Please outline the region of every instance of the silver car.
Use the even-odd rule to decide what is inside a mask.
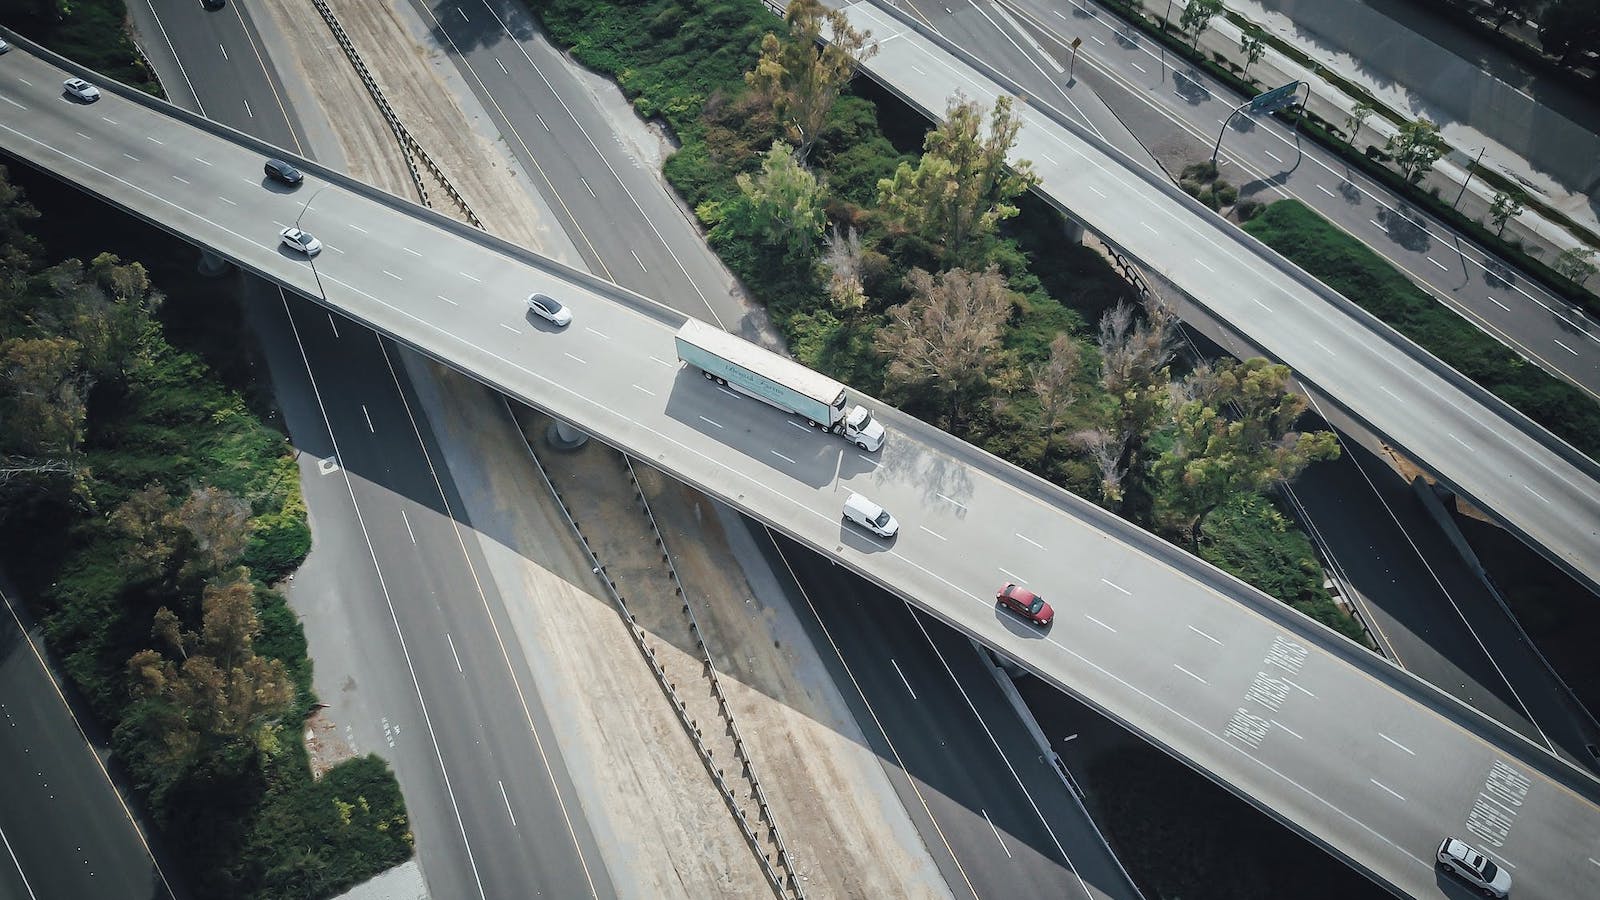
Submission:
[[[99,89],[85,80],[74,77],[66,80],[63,84],[64,90],[70,95],[86,103],[96,102],[100,97]]]
[[[1437,858],[1440,865],[1486,896],[1504,899],[1508,897],[1512,881],[1510,874],[1503,867],[1498,866],[1484,855],[1460,839],[1451,837],[1444,840],[1438,849]]]
[[[308,232],[295,227],[286,227],[280,233],[281,242],[285,247],[302,253],[309,257],[316,256],[322,249],[322,243]]]
[[[527,299],[527,306],[529,311],[559,327],[566,327],[572,320],[572,311],[551,296],[541,293],[533,293]]]

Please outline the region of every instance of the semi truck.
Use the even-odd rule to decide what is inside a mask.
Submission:
[[[843,384],[743,339],[691,318],[676,334],[675,342],[678,358],[718,384],[808,420],[815,427],[834,433],[856,444],[862,450],[875,453],[884,443],[885,431],[866,408],[849,405]]]

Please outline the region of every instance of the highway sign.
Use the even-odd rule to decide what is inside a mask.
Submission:
[[[1272,112],[1287,107],[1293,103],[1300,82],[1295,81],[1259,94],[1250,100],[1248,107],[1249,112]]]

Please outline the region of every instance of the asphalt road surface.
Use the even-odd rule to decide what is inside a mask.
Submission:
[[[367,322],[624,448],[841,560],[1166,745],[1401,890],[1426,897],[1441,891],[1430,858],[1441,831],[1470,831],[1518,866],[1521,896],[1568,896],[1594,889],[1600,872],[1581,836],[1600,832],[1600,784],[1436,691],[1158,540],[888,408],[876,407],[891,435],[883,453],[869,458],[762,405],[731,397],[674,363],[671,334],[682,316],[308,164],[308,183],[292,194],[279,193],[258,176],[261,147],[176,123],[143,100],[114,91],[92,107],[70,102],[55,88],[63,74],[20,48],[9,55],[0,142],[99,195],[182,229],[194,241]],[[1048,587],[1060,612],[1054,631],[1045,635],[997,610],[988,591],[1008,578]],[[842,490],[867,492],[899,515],[905,529],[892,547],[842,527],[837,511]],[[573,305],[578,321],[559,333],[527,318],[520,300],[530,289],[559,293]],[[299,217],[328,244],[314,266],[275,245],[276,223]],[[1485,818],[1489,793],[1521,803],[1514,817]]]
[[[9,596],[0,594],[0,727],[5,730],[0,749],[0,867],[0,898],[7,900],[63,900],[79,897],[112,900],[170,900],[174,895],[130,814],[46,666],[38,646],[39,637],[26,635]]]
[[[381,751],[393,764],[406,797],[425,878],[435,896],[610,896],[610,881],[582,817],[520,650],[501,642],[505,611],[492,579],[480,579],[482,559],[448,512],[456,505],[453,486],[391,346],[368,329],[247,275],[247,307],[270,360],[277,394],[297,448],[312,461],[337,461],[331,468],[311,461],[302,468],[304,490],[316,524],[314,553],[293,588],[320,670],[348,672],[342,690],[322,698],[356,749]],[[189,100],[213,119],[297,151],[306,134],[264,52],[255,24],[236,3],[210,12],[187,0],[147,0],[133,11],[167,40],[166,47],[146,47],[175,97]]]

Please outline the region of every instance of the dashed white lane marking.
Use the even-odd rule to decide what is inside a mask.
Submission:
[[[769,450],[770,453],[792,464],[797,464],[796,460],[781,453],[775,450]]]
[[[1222,642],[1211,635],[1189,624],[1188,629],[1219,646],[1223,646],[1223,642]]]
[[[587,182],[586,177],[580,176],[580,181],[592,198],[597,199],[597,196],[593,190],[592,186]]]
[[[919,529],[941,540],[941,541],[946,540],[943,536],[925,527],[919,525]]]
[[[26,110],[29,108],[8,97],[0,97],[0,99],[4,99],[9,104],[21,110]]]
[[[1281,164],[1283,162],[1282,158],[1268,150],[1263,150],[1264,153],[1269,157]]]
[[[1191,671],[1176,663],[1173,663],[1173,667],[1203,684],[1209,684],[1205,679]]]
[[[458,274],[472,281],[477,283],[481,283],[481,279],[477,278],[477,277],[465,272],[458,272]]]
[[[629,385],[636,390],[653,397],[657,395],[653,392],[636,384]]]
[[[328,319],[332,333],[337,340],[339,338],[339,334],[335,320],[331,313],[328,313]]]
[[[502,781],[497,780],[499,784],[500,790],[513,828],[517,828],[517,825],[506,790]]]
[[[1084,617],[1095,624],[1113,633],[1117,633],[1117,629],[1089,614],[1084,614]]]
[[[1524,484],[1522,487],[1531,494],[1547,504],[1550,502],[1549,500],[1530,487]]]
[[[1148,74],[1147,70],[1145,69],[1136,62],[1130,62],[1131,65],[1142,73]]]
[[[202,158],[198,157],[192,157],[193,161],[209,167],[213,164]]]
[[[1106,46],[1106,42],[1096,36],[1091,34],[1091,39],[1102,46]],[[1060,14],[1059,12],[1055,13],[1059,16]]]
[[[1014,858],[1007,847],[998,830],[990,818],[985,810],[981,809],[981,811],[992,830],[997,841],[1005,852],[1008,858]]]
[[[350,223],[348,227],[362,234],[368,234],[369,232],[365,229],[357,225]]]
[[[1109,196],[1092,185],[1089,185],[1088,188],[1095,194],[1103,199],[1105,199]]]
[[[1490,301],[1501,308],[1505,311],[1510,312],[1511,308],[1494,297],[1489,297]]]
[[[139,158],[125,152],[121,154],[126,158],[133,161],[139,161]]]
[[[219,44],[219,48],[225,61],[231,61],[228,56],[225,45]]]
[[[564,353],[565,356],[571,359],[580,364],[586,365],[587,361],[581,358],[570,353]]]
[[[1287,678],[1282,678],[1281,680],[1310,697],[1315,698],[1315,694],[1301,686],[1297,683]]]
[[[1384,733],[1378,732],[1379,737],[1412,756],[1416,756],[1415,752]]]
[[[720,429],[725,427],[719,423],[704,416],[697,416],[701,420]]]
[[[1014,533],[1016,537],[1028,543],[1041,550],[1045,550],[1044,546],[1020,533]]]
[[[248,117],[254,118],[253,111],[250,106],[247,99],[241,98],[246,112]]]
[[[936,492],[935,496],[963,510],[968,509],[965,505],[941,493]]]
[[[1404,402],[1402,398],[1397,394],[1385,386],[1381,385],[1379,389],[1398,401]]]
[[[114,126],[118,126],[120,124],[114,120],[113,120],[103,115],[99,117],[104,121]]]
[[[453,639],[447,631],[446,635],[448,644],[459,673],[464,674],[464,670],[460,661],[459,656],[453,643]]]
[[[152,136],[145,135],[145,139],[155,144],[164,146],[165,142],[155,138]]]
[[[676,368],[677,363],[668,361],[652,355],[649,358],[654,361],[666,366],[672,367]]]
[[[418,544],[413,530],[409,521],[409,518],[404,509],[401,509],[400,512],[408,534],[413,545]]]
[[[610,340],[609,335],[585,325],[585,330],[603,339]]]
[[[919,67],[913,66],[911,67],[919,74],[925,76],[928,74]]]
[[[913,700],[917,700],[917,696],[895,660],[891,657],[891,664],[895,669],[907,690]]]
[[[503,323],[498,323],[501,327],[515,334],[521,334],[521,331],[513,326],[502,322]]]
[[[1048,155],[1041,152],[1040,157],[1052,165],[1058,165],[1059,163],[1054,159]]]
[[[1430,263],[1442,270],[1449,271],[1448,267],[1430,257],[1425,257]]]
[[[1297,739],[1304,740],[1302,736],[1286,726],[1283,725],[1275,720],[1272,720],[1272,724],[1286,732]]]
[[[237,206],[238,204],[230,199],[223,197],[219,195],[218,199],[232,206]]]
[[[802,431],[811,431],[808,427],[800,424],[791,420],[786,423],[790,426]]]
[[[1017,584],[1025,584],[1027,580],[1003,567],[997,567],[997,569]]]
[[[1199,258],[1194,258],[1194,261],[1203,268],[1210,272],[1214,273],[1216,270]]]
[[[20,82],[32,88],[33,83],[26,79],[19,76],[18,79]]]
[[[509,72],[501,60],[497,57],[492,57],[496,63],[501,69],[504,75],[509,76]]]
[[[1575,356],[1579,355],[1575,350],[1558,339],[1553,339],[1555,343],[1563,349]]]
[[[92,141],[95,139],[89,135],[79,132],[73,132],[82,139]]]
[[[1251,299],[1253,303],[1270,312],[1272,307],[1267,306],[1265,303],[1258,299],[1252,297]]]
[[[422,258],[423,254],[420,253],[411,248],[407,247],[402,247],[403,251],[415,257]]]
[[[1470,452],[1474,449],[1468,444],[1452,433],[1447,432],[1447,436],[1466,449]]]
[[[638,255],[637,252],[630,248],[630,253],[635,259],[642,271],[648,272],[647,268]]]
[[[536,118],[539,122],[542,127],[548,132],[550,131],[549,127],[542,118],[542,115],[536,112]]]
[[[1101,577],[1100,581],[1127,596],[1131,596],[1131,592],[1109,580]]]
[[[1148,230],[1153,234],[1159,235],[1159,232],[1153,227],[1142,221],[1138,223],[1143,227]]]
[[[442,295],[436,295],[436,298],[453,306],[459,306],[459,304],[455,301]]]
[[[181,183],[186,184],[190,184],[189,180],[175,174],[170,176]]]
[[[1381,230],[1387,230],[1385,226],[1373,219],[1369,219],[1369,223],[1373,225]]]
[[[1330,197],[1335,197],[1336,195],[1331,191],[1325,187],[1319,184],[1314,186],[1325,194]]]
[[[1313,344],[1329,354],[1331,356],[1336,356],[1337,354],[1325,345],[1320,342],[1320,340],[1313,339]]]
[[[369,429],[369,433],[375,433],[375,429],[367,408],[363,403],[361,407],[365,421]]]
[[[1369,778],[1370,782],[1404,803],[1405,798],[1401,795],[1375,779]]]
[[[403,278],[399,275],[395,273],[391,272],[387,270],[381,270],[383,274],[398,281],[403,281]]]

